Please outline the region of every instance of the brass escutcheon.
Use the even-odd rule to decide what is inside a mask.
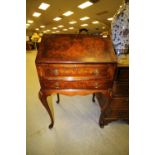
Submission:
[[[97,82],[95,82],[95,88],[98,88],[99,87],[99,83]]]
[[[93,72],[94,75],[98,75],[99,74],[99,70],[97,69],[96,68]]]
[[[54,84],[55,88],[59,88],[59,83],[57,82]]]
[[[54,75],[58,75],[59,73],[58,69],[54,69],[53,71]]]

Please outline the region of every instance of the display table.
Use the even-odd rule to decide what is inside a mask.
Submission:
[[[99,123],[100,127],[104,127],[104,115],[107,107],[111,100],[112,91],[114,77],[116,69],[117,62],[115,54],[113,49],[111,39],[104,39],[100,37],[88,35],[61,34],[55,34],[53,35],[44,35],[41,42],[36,59],[36,66],[40,83],[41,88],[39,92],[39,97],[43,105],[46,109],[50,117],[51,121],[49,128],[53,128],[54,122],[53,117],[47,102],[47,96],[56,93],[67,95],[84,95],[91,94],[99,92],[103,94],[108,98],[108,102],[101,108],[101,114],[99,119]]]

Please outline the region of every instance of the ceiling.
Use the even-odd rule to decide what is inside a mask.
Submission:
[[[123,2],[123,0],[99,0],[91,6],[84,9],[79,9],[77,6],[84,2],[89,1],[87,0],[26,0],[26,22],[27,24],[27,20],[32,20],[34,21],[26,30],[27,35],[31,35],[35,32],[39,33],[48,30],[49,32],[47,33],[56,33],[55,31],[51,28],[56,27],[59,25],[64,25],[64,27],[56,29],[60,31],[61,32],[56,32],[59,33],[78,33],[80,28],[87,28],[89,33],[95,33],[107,31],[110,29],[110,23],[111,22],[106,19],[109,18],[113,16],[119,8],[120,6]],[[50,6],[46,11],[38,9],[39,5],[43,2],[50,4]],[[75,12],[72,15],[67,17],[62,15],[64,12],[69,11],[69,10]],[[38,17],[34,17],[31,15],[35,12],[40,12],[42,16]],[[81,21],[80,18],[86,16],[90,17],[91,18],[85,21]],[[63,17],[60,21],[56,21],[52,20],[57,16]],[[68,24],[70,23],[68,22],[72,20],[76,20],[77,22],[76,24],[72,25]],[[93,21],[95,20],[99,21],[99,24],[92,24],[92,20]],[[87,27],[83,27],[80,25],[84,23],[87,23],[88,25]],[[40,28],[41,24],[45,26],[45,28]],[[68,29],[70,27],[74,27],[74,29],[70,30]],[[66,28],[69,30],[67,31],[63,31],[64,28]],[[39,28],[38,32],[34,29]],[[104,29],[102,28],[105,27]]]

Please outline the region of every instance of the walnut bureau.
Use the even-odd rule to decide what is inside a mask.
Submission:
[[[41,87],[39,93],[39,97],[43,105],[47,111],[50,117],[51,122],[48,128],[52,128],[54,124],[54,120],[50,109],[47,102],[47,96],[57,93],[67,95],[84,95],[91,94],[99,92],[103,94],[107,97],[109,101],[101,109],[101,113],[99,119],[99,123],[100,127],[104,127],[104,114],[107,107],[111,100],[112,91],[114,77],[116,69],[116,57],[112,45],[111,39],[105,39],[98,36],[73,34],[45,34],[42,38],[38,51],[36,59],[36,66],[38,74],[40,85]]]

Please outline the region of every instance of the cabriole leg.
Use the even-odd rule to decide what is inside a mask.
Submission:
[[[105,118],[106,109],[107,111],[111,103],[111,99],[112,93],[111,91],[107,91],[109,92],[105,94],[102,94],[107,97],[107,98],[106,102],[101,105],[100,104],[101,112],[99,120],[99,125],[102,129],[104,127],[105,123],[104,116]]]
[[[53,127],[54,123],[53,117],[50,109],[47,101],[47,95],[45,94],[40,90],[39,93],[39,98],[41,102],[47,111],[49,115],[51,120],[51,124],[49,126],[50,129]]]
[[[104,113],[101,109],[101,112],[99,120],[99,125],[102,129],[104,126]]]
[[[93,93],[92,101],[95,102],[95,93]]]
[[[57,95],[57,99],[56,103],[58,104],[60,102],[60,98],[58,92]]]

